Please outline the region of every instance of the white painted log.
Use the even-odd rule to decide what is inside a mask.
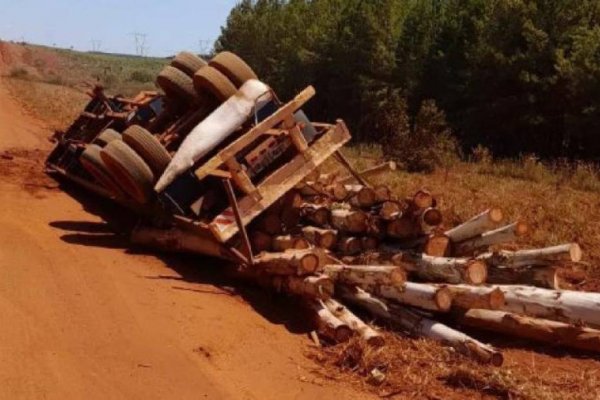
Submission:
[[[525,222],[519,221],[494,230],[486,232],[478,236],[456,244],[454,246],[454,253],[458,255],[470,254],[482,248],[497,244],[514,241],[514,240],[525,235],[530,231],[528,226]]]
[[[339,208],[331,210],[331,216],[330,220],[332,227],[341,232],[350,233],[364,233],[367,229],[367,215],[363,212],[359,210],[351,210],[343,208]]]
[[[160,193],[178,176],[193,167],[196,162],[206,155],[233,133],[253,115],[254,111],[259,109],[272,100],[272,95],[268,86],[258,80],[252,79],[244,83],[237,92],[223,103],[207,117],[202,121],[187,135],[155,186],[155,190]]]
[[[312,226],[306,226],[302,228],[302,233],[307,240],[317,246],[321,247],[325,249],[330,249],[334,247],[337,241],[337,236],[338,234],[336,230],[328,229],[324,229]]]
[[[538,341],[551,344],[555,346],[561,346],[596,352],[600,352],[600,330],[593,329],[549,320],[535,318],[499,311],[476,309],[470,309],[458,319],[460,323],[467,326]]]
[[[297,275],[301,276],[314,273],[319,269],[320,263],[320,257],[317,251],[312,249],[304,249],[300,250],[289,250],[284,252],[274,253],[262,252],[254,258],[254,263],[253,268],[266,274],[285,275]]]
[[[310,247],[310,244],[305,238],[292,235],[283,235],[274,237],[272,243],[272,247],[275,252],[280,252],[285,251],[291,249],[306,249]]]
[[[334,316],[346,324],[353,330],[359,333],[360,335],[368,344],[379,347],[384,345],[384,340],[382,335],[365,323],[351,312],[343,305],[333,299],[325,300],[324,303]]]
[[[537,288],[528,286],[508,285],[496,285],[505,295],[506,302],[502,310],[534,317],[545,318],[560,321],[576,323],[581,322],[593,327],[600,327],[600,293],[583,292],[566,290],[553,290]]]
[[[549,265],[560,261],[579,262],[582,257],[581,247],[576,243],[568,243],[544,248],[513,251],[502,251],[482,254],[477,258],[485,260],[490,265],[509,267],[515,267],[541,265]]]
[[[465,258],[435,257],[426,254],[408,253],[402,253],[401,261],[398,262],[397,257],[391,258],[395,263],[404,267],[407,271],[412,272],[420,278],[427,281],[453,283],[467,283],[477,285],[484,283],[487,276],[487,265],[482,261]]]
[[[407,282],[402,286],[382,285],[369,285],[364,287],[364,289],[378,296],[401,303],[410,305],[428,310],[439,311],[444,312],[450,310],[452,303],[452,297],[451,293],[447,288],[438,286],[433,284],[421,283]]]
[[[446,345],[451,346],[459,352],[480,362],[500,366],[503,362],[502,354],[497,350],[443,324],[417,314],[401,306],[389,305],[384,301],[359,288],[340,287],[339,295],[347,302],[363,308],[375,316],[387,320],[397,327],[414,335],[440,341]]]
[[[315,320],[318,332],[323,336],[328,338],[337,343],[346,342],[351,338],[353,333],[351,328],[334,315],[323,302],[324,301],[310,301],[308,304],[315,313]]]
[[[503,213],[501,209],[493,207],[487,210],[465,222],[445,232],[445,235],[449,237],[453,243],[459,242],[478,236],[487,231],[491,230],[501,222],[503,218]]]
[[[352,284],[367,288],[371,285],[403,285],[406,281],[406,273],[402,268],[395,266],[365,265],[326,265],[323,269],[323,273],[331,277],[334,281],[348,284]]]
[[[452,307],[455,308],[464,310],[474,308],[498,310],[504,306],[505,302],[505,297],[503,291],[498,288],[485,286],[459,285],[445,285],[452,295]]]

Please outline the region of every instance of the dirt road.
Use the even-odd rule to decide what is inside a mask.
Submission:
[[[283,308],[252,289],[227,289],[203,272],[215,262],[198,258],[164,257],[131,253],[125,249],[126,239],[118,235],[97,215],[101,211],[90,197],[76,192],[83,204],[56,188],[55,183],[42,174],[42,159],[50,144],[46,139],[50,134],[41,123],[24,114],[3,88],[0,80],[0,295],[0,399],[213,399],[230,398],[239,399],[366,398],[346,387],[323,380],[310,371],[317,366],[303,355],[310,345],[301,330],[294,326],[294,318],[287,319]]]

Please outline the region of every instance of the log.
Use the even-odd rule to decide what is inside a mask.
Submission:
[[[336,182],[325,188],[328,193],[334,200],[339,201],[344,201],[348,196],[348,192],[343,184],[338,182]]]
[[[451,241],[456,243],[478,236],[487,231],[491,230],[501,222],[503,218],[503,211],[499,208],[494,207],[487,210],[465,222],[445,232],[445,235],[449,237]]]
[[[397,218],[388,222],[386,226],[386,232],[389,237],[397,239],[405,239],[413,237],[416,231],[414,222],[411,218],[405,215],[402,215]]]
[[[377,239],[373,237],[367,237],[362,237],[360,238],[361,244],[361,248],[366,251],[374,250],[377,249],[379,243]]]
[[[278,277],[284,281],[283,289],[288,292],[295,295],[323,300],[331,298],[334,292],[334,283],[332,279],[325,275],[320,275],[316,276],[301,277],[291,276]]]
[[[356,285],[363,287],[368,287],[372,285],[403,285],[406,281],[406,273],[402,268],[395,266],[363,265],[326,265],[323,269],[323,273],[337,282]]]
[[[488,277],[487,282],[493,284],[520,284],[552,289],[556,290],[561,288],[561,280],[558,271],[556,267],[539,267],[535,268],[527,267],[516,268],[494,267],[490,267],[488,270]]]
[[[259,230],[255,230],[250,233],[250,241],[253,249],[255,253],[258,253],[271,250],[272,247],[273,237]]]
[[[525,222],[519,221],[494,230],[486,232],[477,237],[455,244],[453,248],[455,255],[471,254],[480,249],[491,245],[513,241],[517,238],[525,235],[530,231],[528,226]]]
[[[337,241],[337,231],[330,229],[324,229],[316,227],[310,226],[306,226],[302,228],[302,233],[307,240],[313,244],[317,246],[321,247],[325,249],[330,249],[334,247]]]
[[[352,330],[357,331],[364,340],[370,345],[380,347],[384,345],[384,339],[382,335],[361,320],[341,304],[333,299],[328,299],[324,303],[334,316],[349,326]]]
[[[367,235],[373,238],[382,239],[385,237],[386,231],[386,225],[384,220],[375,215],[370,214],[368,215],[367,224],[366,235]]]
[[[516,267],[538,265],[550,265],[554,263],[562,261],[573,262],[581,262],[582,254],[580,246],[576,243],[565,244],[537,249],[533,249],[514,251],[502,251],[482,254],[478,258],[483,259],[490,265],[508,267]]]
[[[377,195],[373,188],[368,187],[360,185],[346,185],[345,188],[348,193],[349,198],[349,202],[353,207],[362,208],[368,208],[373,206],[377,201]]]
[[[332,227],[341,232],[350,233],[364,233],[367,229],[367,215],[363,212],[359,210],[350,210],[341,208],[339,209],[335,209],[331,211],[331,223]]]
[[[416,208],[421,209],[425,209],[434,206],[434,199],[432,194],[428,190],[424,189],[419,189],[412,198],[412,203]]]
[[[429,234],[442,223],[443,219],[442,213],[438,209],[434,208],[425,209],[418,217],[419,219],[419,224],[420,232],[425,234]]]
[[[279,234],[283,231],[282,222],[278,213],[274,211],[264,213],[256,222],[256,229],[273,236]]]
[[[392,262],[397,265],[403,266],[406,270],[413,273],[420,278],[427,281],[453,283],[466,283],[476,285],[482,284],[486,281],[487,273],[487,267],[485,263],[479,260],[463,258],[436,257],[418,253],[399,253],[392,257]]]
[[[402,212],[403,208],[399,202],[393,201],[385,201],[381,206],[379,210],[379,216],[384,220],[388,221],[393,220],[400,217]]]
[[[319,334],[337,343],[347,342],[353,335],[352,329],[333,314],[323,302],[324,301],[312,301],[308,303],[310,307],[315,313],[315,320]]]
[[[326,206],[317,204],[308,203],[304,203],[301,207],[301,216],[307,221],[312,224],[322,227],[327,225],[329,221],[330,215],[330,211]]]
[[[370,285],[363,288],[381,297],[428,310],[445,312],[450,310],[452,303],[452,297],[451,293],[447,288],[438,286],[433,284],[422,283],[406,282],[403,286],[381,285]]]
[[[504,293],[506,301],[501,310],[530,316],[574,323],[578,324],[583,323],[593,327],[600,327],[600,293],[582,292],[566,290],[553,290],[537,288],[527,286],[509,285],[495,285]]]
[[[295,191],[289,191],[284,197],[282,202],[282,206],[280,212],[280,218],[284,226],[288,229],[292,229],[298,225],[300,221],[301,211],[301,206],[303,202],[301,195]]]
[[[558,346],[563,346],[582,350],[600,352],[600,330],[571,325],[565,323],[535,318],[499,311],[473,309],[468,311],[458,319],[460,323],[467,326],[538,341]]]
[[[431,235],[426,238],[425,242],[422,247],[424,253],[428,255],[433,256],[443,257],[448,255],[450,251],[450,240],[447,236],[443,235]]]
[[[310,249],[304,249],[300,250],[290,250],[283,252],[275,253],[263,252],[254,258],[254,266],[257,270],[267,274],[282,275],[297,275],[301,276],[314,273],[320,268],[320,257],[316,250]]]
[[[439,341],[454,348],[459,352],[482,363],[490,363],[496,366],[502,365],[503,361],[502,354],[497,350],[443,324],[417,314],[401,306],[390,305],[359,288],[340,287],[339,294],[345,301],[363,308],[375,316],[387,320],[397,327],[417,336],[424,337]]]
[[[375,193],[375,199],[376,203],[382,203],[390,200],[392,196],[392,195],[391,191],[387,185],[378,185],[373,188],[373,189]]]
[[[272,239],[272,247],[275,252],[280,252],[291,249],[306,249],[310,247],[310,244],[305,238],[291,235],[285,235],[281,236],[277,236]]]
[[[461,285],[447,285],[445,286],[451,293],[453,298],[452,305],[453,308],[464,310],[474,308],[497,310],[502,308],[505,303],[505,297],[503,292],[499,288],[481,286]]]
[[[346,256],[351,256],[359,254],[363,250],[362,243],[360,239],[355,237],[343,237],[338,239],[337,246],[336,246],[339,253]]]

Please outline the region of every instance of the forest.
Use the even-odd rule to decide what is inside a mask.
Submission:
[[[549,161],[558,159],[600,161],[600,0],[243,0],[234,7],[216,43],[216,50],[229,50],[241,55],[284,100],[306,85],[313,84],[319,93],[307,109],[314,120],[344,119],[352,130],[356,143],[381,143],[384,148],[403,157],[416,156],[413,150],[453,152],[464,157],[476,148],[489,150],[494,157],[518,157],[528,153]]]

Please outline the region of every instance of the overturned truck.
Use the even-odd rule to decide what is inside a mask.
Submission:
[[[501,246],[528,234],[531,228],[524,220],[503,225],[503,211],[493,207],[451,229],[443,228],[443,219],[435,197],[425,189],[403,199],[393,194],[386,185],[371,185],[367,176],[394,166],[386,163],[358,173],[339,151],[351,136],[341,119],[332,124],[311,122],[301,108],[316,92],[309,86],[285,103],[239,57],[226,51],[207,61],[182,51],[156,77],[162,92],[143,92],[131,99],[106,95],[100,86],[90,92],[91,100],[77,120],[64,132],[56,134],[57,144],[45,163],[49,174],[64,177],[137,213],[141,222],[132,233],[132,242],[163,250],[196,252],[225,259],[238,266],[236,274],[269,288],[301,297],[313,314],[320,337],[339,343],[357,334],[372,346],[382,346],[384,336],[345,307],[340,301],[361,309],[404,333],[433,338],[480,362],[501,365],[501,351],[457,330],[461,326],[470,326],[590,351],[600,351],[600,294],[578,292],[560,273],[561,268],[579,263],[582,251],[575,242],[539,249],[508,251]],[[337,175],[318,169],[331,157],[347,172]]]

